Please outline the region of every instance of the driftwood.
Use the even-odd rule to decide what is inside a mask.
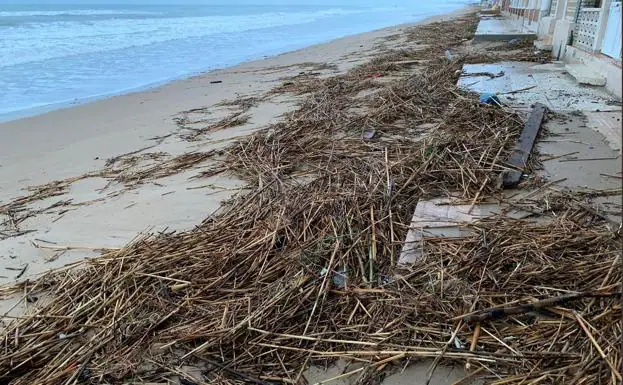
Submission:
[[[463,321],[467,323],[478,323],[497,319],[513,315],[524,314],[530,312],[536,312],[551,307],[563,305],[569,302],[587,298],[599,298],[620,296],[621,292],[613,293],[586,292],[582,293],[569,294],[537,301],[532,303],[513,306],[497,307],[486,309],[475,314],[466,315],[462,317]]]
[[[540,103],[536,103],[530,114],[528,119],[525,124],[521,134],[517,141],[515,147],[509,157],[508,164],[515,169],[501,173],[504,187],[514,187],[519,184],[524,171],[527,167],[528,161],[540,130],[547,108],[546,106]]]

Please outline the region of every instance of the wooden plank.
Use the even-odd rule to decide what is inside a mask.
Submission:
[[[547,109],[546,106],[540,103],[536,103],[528,119],[525,124],[522,132],[516,143],[513,151],[509,157],[507,163],[519,170],[505,171],[502,175],[503,187],[514,187],[518,185],[531,153],[535,142],[541,127],[544,116]]]
[[[411,264],[421,260],[422,256],[423,243],[425,238],[460,238],[473,234],[472,230],[463,226],[465,225],[490,216],[497,215],[502,212],[507,212],[508,217],[520,219],[525,217],[531,213],[510,209],[509,205],[502,205],[497,202],[481,202],[474,205],[458,201],[453,198],[437,198],[429,200],[421,200],[417,203],[399,259],[398,264],[403,266]]]

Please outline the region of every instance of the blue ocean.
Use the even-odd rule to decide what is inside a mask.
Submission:
[[[7,120],[93,99],[140,89],[201,72],[291,50],[345,36],[401,23],[417,21],[426,17],[455,10],[465,5],[465,0],[448,0],[412,1],[406,6],[378,0],[378,5],[358,6],[277,5],[21,5],[4,5],[0,0],[0,120]]]

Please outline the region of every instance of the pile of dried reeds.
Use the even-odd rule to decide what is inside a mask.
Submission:
[[[141,238],[119,251],[110,252],[70,270],[52,273],[16,288],[32,298],[43,292],[49,299],[6,327],[0,355],[0,376],[10,384],[142,383],[161,382],[176,376],[186,384],[214,383],[233,384],[304,383],[303,370],[311,364],[345,357],[364,365],[350,372],[368,384],[393,364],[426,357],[469,364],[477,374],[506,383],[615,383],[620,356],[616,344],[621,335],[619,237],[597,216],[585,211],[553,212],[548,200],[523,202],[548,220],[535,222],[497,218],[473,224],[472,235],[462,239],[431,239],[426,241],[424,258],[404,271],[395,266],[418,198],[458,191],[464,198],[474,202],[497,191],[496,180],[521,127],[521,120],[510,111],[479,105],[478,98],[454,87],[462,61],[436,57],[422,57],[421,73],[385,85],[371,84],[367,77],[351,73],[320,81],[297,110],[282,122],[231,145],[204,175],[228,172],[248,181],[250,192],[235,197],[193,231]],[[443,44],[458,51],[476,20],[470,17],[417,28],[437,32],[442,28],[457,39]],[[422,124],[434,124],[427,134],[415,135]],[[575,201],[558,198],[557,202],[568,208]],[[188,366],[201,369],[190,373]]]

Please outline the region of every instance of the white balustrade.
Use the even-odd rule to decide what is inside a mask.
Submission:
[[[594,50],[595,42],[599,29],[599,25],[601,8],[581,8],[579,12],[574,34],[573,45],[585,50],[590,51]]]

